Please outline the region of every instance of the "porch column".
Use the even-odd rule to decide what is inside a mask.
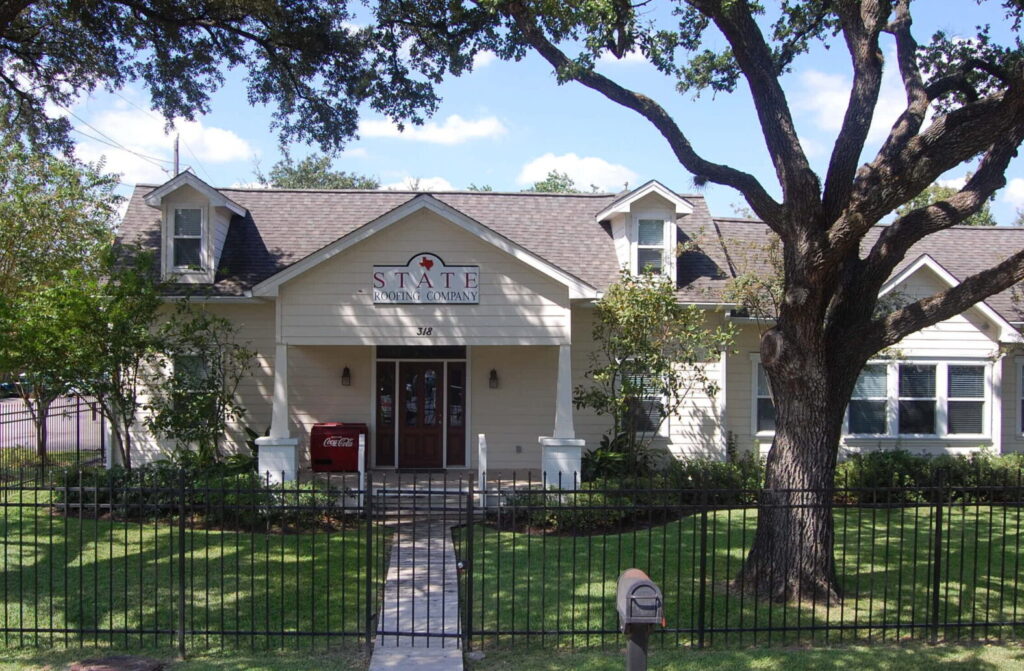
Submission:
[[[272,404],[272,417],[269,435],[255,439],[259,449],[258,466],[260,475],[272,483],[294,480],[297,474],[298,460],[296,450],[299,439],[290,437],[288,421],[288,345],[277,342],[275,349],[274,362],[274,386]]]
[[[575,489],[578,484],[581,467],[582,451],[586,441],[575,438],[573,419],[571,351],[570,344],[559,345],[557,371],[554,427],[553,436],[540,436],[539,441],[542,448],[542,470],[547,486],[565,489]]]

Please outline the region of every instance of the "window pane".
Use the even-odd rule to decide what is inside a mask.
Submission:
[[[763,367],[759,362],[756,366],[757,372],[757,396],[762,397],[770,396],[770,391],[766,375]]]
[[[899,434],[935,434],[935,401],[899,401]]]
[[[775,409],[771,400],[764,398],[757,399],[757,431],[775,431]]]
[[[662,250],[658,249],[638,249],[638,267],[641,272],[646,271],[652,271],[659,272],[662,268]]]
[[[984,366],[955,366],[951,365],[949,368],[948,397],[965,398],[984,398]]]
[[[875,365],[868,365],[862,371],[856,383],[853,395],[856,398],[883,398],[887,396],[886,369],[886,364],[879,364]]]
[[[192,267],[197,268],[201,267],[200,248],[201,243],[200,239],[183,239],[179,238],[174,241],[174,266],[179,268],[188,267]]]
[[[977,401],[949,401],[948,406],[948,434],[981,434],[983,430],[983,402]]]
[[[901,365],[899,369],[899,397],[935,398],[935,365]]]
[[[175,228],[174,232],[175,236],[190,236],[199,237],[201,234],[201,210],[197,209],[175,209]]]
[[[662,246],[664,237],[664,222],[661,220],[656,220],[640,219],[638,226],[638,244],[646,246]]]
[[[886,401],[875,401],[853,400],[849,406],[849,432],[855,434],[886,434]]]

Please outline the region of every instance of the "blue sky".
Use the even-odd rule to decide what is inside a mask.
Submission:
[[[655,129],[635,114],[576,84],[557,85],[546,62],[533,55],[519,63],[505,63],[487,54],[479,57],[473,73],[444,83],[439,90],[444,101],[435,116],[423,127],[409,127],[401,135],[391,123],[369,112],[363,119],[359,135],[335,161],[336,168],[377,177],[384,186],[403,187],[418,179],[419,189],[463,189],[472,184],[492,186],[495,190],[521,190],[553,169],[568,173],[582,187],[613,191],[654,178],[679,191],[692,192],[696,188]],[[600,70],[623,84],[654,97],[672,113],[698,151],[708,158],[754,173],[770,191],[777,192],[774,175],[745,87],[730,95],[694,97],[674,91],[674,85],[637,57],[601,63]],[[129,87],[114,94],[98,93],[70,109],[80,156],[91,161],[105,156],[107,168],[122,175],[125,191],[136,182],[159,183],[170,177],[173,136],[164,134],[163,122],[140,87]],[[241,72],[228,72],[226,85],[214,95],[211,113],[193,122],[176,123],[182,139],[180,162],[217,187],[253,183],[256,161],[266,170],[282,156],[276,137],[269,129],[270,110],[248,106]],[[850,74],[844,47],[817,49],[783,80],[806,152],[821,175],[845,108]],[[995,38],[1004,37],[1007,30],[996,2],[981,8],[951,0],[930,0],[915,4],[915,32],[922,41],[936,29],[970,38],[977,23],[991,23]],[[862,160],[868,160],[901,108],[903,96],[895,71],[888,71],[869,146]],[[992,207],[997,220],[1007,224],[1024,204],[1024,158],[1016,158],[1007,175],[1010,184],[997,195]],[[715,214],[728,217],[741,202],[738,192],[712,185],[703,190]],[[955,185],[969,171],[966,165],[942,177]],[[291,155],[301,157],[316,149],[308,146],[292,146]],[[891,42],[886,44],[887,63],[894,63]]]

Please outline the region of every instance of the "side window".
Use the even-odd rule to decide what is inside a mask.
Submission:
[[[887,434],[887,364],[868,364],[862,371],[855,385],[849,406],[848,431],[852,434]]]
[[[985,370],[983,366],[957,365],[949,365],[948,370],[947,410],[948,434],[982,434],[984,429]]]
[[[644,272],[661,273],[665,265],[665,230],[664,219],[639,219],[637,229],[637,272]]]
[[[775,419],[776,415],[768,380],[762,365],[758,362],[756,365],[756,432],[770,432],[775,430]]]
[[[173,213],[173,226],[172,237],[173,255],[172,264],[175,269],[198,270],[203,270],[202,252],[203,232],[203,211],[199,208],[174,208]]]
[[[905,435],[933,435],[937,433],[936,420],[936,365],[904,364],[899,366],[898,398],[898,433]]]

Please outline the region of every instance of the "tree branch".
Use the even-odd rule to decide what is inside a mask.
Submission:
[[[995,294],[1005,290],[1024,279],[1024,249],[1011,256],[998,265],[968,277],[959,284],[929,297],[916,301],[890,314],[886,318],[875,322],[870,334],[864,341],[864,347],[873,352],[892,346],[910,334],[960,314],[975,304]]]
[[[783,194],[783,202],[792,215],[787,219],[795,226],[810,226],[820,211],[820,183],[817,176],[810,167],[799,140],[785,94],[780,84],[772,52],[746,3],[720,0],[693,0],[691,4],[712,19],[729,43],[737,63],[751,89],[752,97],[769,153],[772,159]]]
[[[571,60],[546,37],[524,5],[518,2],[509,3],[505,8],[528,43],[560,73],[567,73],[570,78],[594,90],[622,106],[636,112],[653,124],[666,139],[680,163],[693,174],[703,176],[716,183],[735,188],[742,193],[756,213],[779,234],[778,223],[781,219],[781,207],[752,175],[721,164],[711,162],[698,155],[686,137],[668,113],[652,99],[644,95],[627,89],[592,70],[580,70]]]
[[[823,198],[824,219],[828,222],[836,221],[847,203],[852,183],[870,128],[882,81],[883,60],[878,44],[879,35],[889,7],[876,1],[859,3],[839,3],[837,10],[843,30],[843,34],[853,65],[854,74],[852,87],[842,126],[835,143],[826,177]]]

